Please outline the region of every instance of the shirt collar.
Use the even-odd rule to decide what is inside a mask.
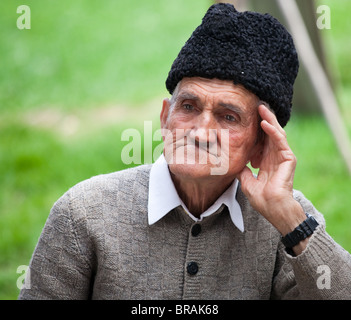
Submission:
[[[205,217],[210,215],[216,211],[223,204],[227,205],[231,219],[236,227],[242,232],[244,231],[244,226],[241,208],[236,199],[236,195],[238,186],[238,181],[236,178],[232,184],[216,201],[213,205],[200,215],[200,218],[194,217],[189,211],[179,196],[172,181],[167,162],[162,154],[152,166],[150,173],[149,186],[148,213],[148,222],[150,226],[155,223],[170,212],[173,209],[181,205],[184,209],[194,221],[200,221]]]

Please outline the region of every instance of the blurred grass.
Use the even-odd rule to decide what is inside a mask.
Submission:
[[[142,129],[143,120],[153,120],[155,130],[162,97],[167,95],[164,84],[170,66],[183,43],[198,24],[211,2],[206,0],[158,0],[134,2],[85,0],[70,1],[6,0],[0,2],[0,243],[0,299],[15,299],[18,295],[16,270],[19,265],[27,265],[50,209],[54,202],[69,188],[78,182],[97,174],[115,171],[126,167],[121,160],[121,150],[127,142],[121,142],[121,132],[126,128],[134,127]],[[305,115],[294,115],[287,129],[289,141],[299,161],[295,177],[295,188],[301,190],[326,217],[328,232],[344,247],[351,252],[350,215],[351,199],[349,190],[351,181],[325,121],[321,116]],[[346,0],[332,1],[318,1],[330,6],[332,14],[332,29],[320,32],[328,45],[328,55],[334,71],[338,70],[338,94],[346,123],[351,129],[351,77],[348,34],[350,29],[348,14],[351,10],[351,3]],[[19,31],[16,26],[17,16],[16,7],[25,3],[31,7],[32,29]],[[111,114],[112,122],[98,116],[111,106],[121,107],[116,112]],[[50,115],[45,125],[39,116],[44,113]],[[66,121],[66,126],[61,126],[62,121],[73,118],[78,122]]]
[[[0,100],[1,108],[23,109],[51,105],[65,108],[78,107],[88,107],[116,101],[120,103],[140,103],[154,97],[155,93],[165,92],[164,83],[170,64],[174,59],[180,46],[187,38],[192,29],[200,22],[201,16],[209,5],[209,1],[204,0],[190,1],[164,1],[158,0],[134,2],[118,1],[79,0],[75,1],[47,1],[29,0],[24,2],[31,8],[31,29],[21,31],[16,28],[17,17],[16,8],[24,1],[6,0],[0,2],[1,22],[0,34],[2,51],[1,55],[2,71],[0,75],[0,85],[2,89]]]

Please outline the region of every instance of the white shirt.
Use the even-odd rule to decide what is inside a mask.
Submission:
[[[235,226],[242,232],[244,231],[244,227],[242,213],[241,209],[236,199],[236,195],[238,186],[238,181],[236,178],[230,187],[217,199],[213,205],[204,212],[197,218],[192,214],[190,212],[180,198],[172,181],[168,166],[163,154],[162,154],[152,166],[150,173],[149,184],[148,220],[149,226],[155,223],[170,212],[173,209],[181,205],[190,217],[195,221],[200,221],[205,217],[210,215],[219,209],[222,204],[225,204],[228,208],[232,220]]]

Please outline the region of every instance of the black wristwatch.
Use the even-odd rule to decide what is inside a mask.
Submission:
[[[305,221],[304,221],[291,232],[286,235],[286,236],[282,238],[282,241],[286,248],[290,249],[295,246],[300,242],[310,236],[314,231],[319,224],[318,223],[312,215],[306,214],[307,218]]]

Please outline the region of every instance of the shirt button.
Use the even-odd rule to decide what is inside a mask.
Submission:
[[[187,272],[191,275],[195,275],[198,271],[198,264],[195,262],[189,262],[187,266]]]
[[[192,236],[196,237],[197,236],[201,233],[201,226],[200,224],[196,224],[192,227],[191,232]]]

